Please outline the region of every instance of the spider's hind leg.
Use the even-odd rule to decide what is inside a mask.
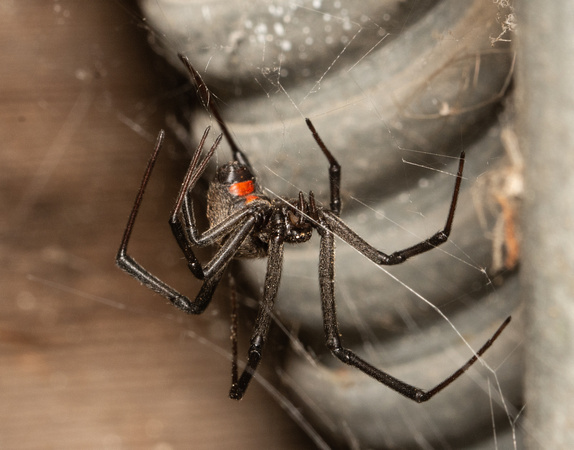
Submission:
[[[197,88],[201,100],[204,105],[214,117],[221,129],[232,151],[233,159],[243,165],[249,168],[252,173],[254,173],[253,169],[246,155],[239,147],[236,143],[232,135],[223,119],[219,110],[212,98],[212,94],[199,73],[192,65],[188,58],[180,52],[178,56],[186,67]]]
[[[130,240],[137,215],[142,202],[144,193],[150,178],[165,137],[163,129],[159,134],[151,157],[146,168],[138,193],[128,220],[120,246],[116,256],[116,264],[123,270],[150,289],[158,293],[169,300],[176,307],[189,314],[198,314],[202,313],[209,303],[216,287],[221,277],[221,273],[209,279],[205,280],[199,292],[194,301],[183,295],[151,273],[131,257],[127,252],[127,248]]]
[[[169,222],[172,232],[186,259],[190,270],[196,278],[203,280],[205,277],[204,271],[192,248],[192,245],[203,246],[210,243],[202,240],[199,235],[193,216],[193,209],[190,203],[190,195],[197,182],[201,177],[205,170],[209,161],[213,155],[223,136],[219,135],[204,159],[200,161],[202,150],[211,127],[207,127],[194,153],[180,190],[175,204],[170,216]],[[184,219],[181,219],[182,214]]]
[[[227,246],[221,248],[212,260],[206,264],[206,268],[201,272],[203,283],[194,300],[185,296],[151,273],[128,254],[127,249],[133,230],[136,218],[148,183],[164,139],[165,135],[162,129],[158,136],[153,153],[149,161],[127,223],[121,243],[116,258],[116,263],[119,267],[148,288],[158,293],[169,300],[175,307],[189,314],[201,314],[208,305],[227,265],[243,241],[254,226],[255,218],[247,218],[240,215],[226,227],[216,230],[221,234],[226,234],[230,235]],[[209,130],[205,131],[204,137],[199,145],[184,185],[189,184],[200,176],[211,155],[219,143],[218,138],[204,160],[197,165],[202,146]],[[196,260],[189,255],[194,253],[191,247],[192,242],[186,240],[188,234],[181,227],[181,243],[178,239],[190,266]],[[180,197],[187,198],[186,187],[182,187],[183,196],[180,191]],[[181,224],[177,218],[177,230]],[[176,205],[175,211],[182,209]],[[182,242],[188,247],[184,248]]]

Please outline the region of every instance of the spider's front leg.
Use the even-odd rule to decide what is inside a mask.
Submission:
[[[324,327],[327,346],[334,356],[344,363],[354,367],[383,384],[411,400],[420,403],[427,401],[458,378],[483,355],[498,337],[512,318],[507,318],[491,337],[466,363],[447,378],[428,391],[406,383],[375,367],[361,358],[351,350],[342,346],[337,320],[334,287],[334,255],[335,249],[334,234],[327,229],[318,228],[321,237],[320,252],[319,275]]]

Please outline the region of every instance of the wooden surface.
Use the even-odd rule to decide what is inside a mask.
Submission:
[[[115,1],[82,2],[41,0],[19,0],[0,4],[0,39],[2,62],[0,69],[1,213],[0,270],[0,448],[175,448],[267,448],[284,449],[310,446],[309,441],[262,387],[254,383],[243,402],[229,401],[230,364],[217,348],[229,351],[228,318],[222,297],[202,317],[188,317],[178,312],[115,267],[114,256],[155,136],[163,125],[169,101],[160,100],[163,92],[138,22]],[[167,218],[187,161],[176,151],[173,137],[168,136],[168,142],[145,201],[131,249],[133,256],[188,293],[197,289],[170,234]]]

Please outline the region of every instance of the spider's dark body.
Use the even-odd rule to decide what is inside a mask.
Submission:
[[[230,215],[248,207],[257,218],[252,231],[243,242],[235,254],[235,258],[259,258],[267,256],[270,237],[278,233],[284,236],[284,242],[291,243],[301,243],[309,240],[313,230],[311,223],[306,219],[310,211],[308,202],[301,196],[299,200],[293,199],[271,199],[264,194],[250,168],[236,161],[221,166],[210,184],[207,196],[207,217],[211,227],[222,224]],[[305,215],[296,215],[295,210],[301,211]],[[218,245],[224,245],[224,241],[219,240]]]
[[[329,207],[318,205],[311,191],[306,199],[301,191],[297,199],[270,198],[263,193],[254,176],[254,172],[246,156],[235,143],[199,74],[184,55],[179,55],[196,83],[202,99],[223,131],[202,160],[201,154],[209,132],[207,127],[193,156],[169,220],[173,234],[184,255],[191,273],[204,283],[193,300],[182,294],[148,271],[127,254],[127,248],[143,195],[164,138],[164,132],[160,132],[153,154],[148,164],[116,258],[117,264],[130,275],[166,298],[176,307],[189,314],[201,314],[208,305],[231,259],[242,258],[267,257],[267,268],[263,293],[250,343],[246,365],[241,376],[236,376],[235,350],[230,398],[241,399],[260,361],[271,323],[271,316],[280,283],[285,243],[302,243],[308,241],[315,229],[320,237],[319,268],[319,281],[326,346],[341,361],[356,368],[406,397],[419,403],[430,399],[464,373],[492,344],[509,322],[510,316],[493,335],[461,368],[430,390],[423,390],[402,381],[373,366],[342,344],[337,321],[334,284],[335,235],[374,263],[380,265],[394,265],[433,249],[447,241],[451,231],[464,165],[464,152],[460,157],[454,190],[445,226],[429,238],[410,247],[388,254],[375,248],[359,236],[339,218],[341,208],[340,193],[341,167],[319,136],[310,120],[306,119],[308,127],[329,165],[330,201]],[[208,190],[207,212],[210,228],[202,232],[198,230],[194,216],[192,200],[193,190],[224,135],[231,147],[234,160],[219,168]],[[200,262],[195,255],[194,247],[217,246],[216,254],[206,263]]]

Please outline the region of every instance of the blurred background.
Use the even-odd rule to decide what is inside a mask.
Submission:
[[[158,131],[165,126],[161,87],[142,25],[133,14],[135,3],[126,8],[117,2],[16,1],[0,5],[0,39],[4,63],[1,70],[2,210],[0,333],[1,362],[0,448],[291,448],[308,446],[309,441],[262,387],[252,385],[248,402],[229,401],[230,361],[189,334],[190,330],[229,352],[228,315],[220,320],[217,303],[202,317],[184,317],[118,270],[113,260],[144,169]],[[166,220],[187,161],[184,151],[175,152],[173,139],[164,152],[171,155],[158,163],[155,186],[151,186],[138,225],[137,255],[185,290],[196,288],[173,240]]]

